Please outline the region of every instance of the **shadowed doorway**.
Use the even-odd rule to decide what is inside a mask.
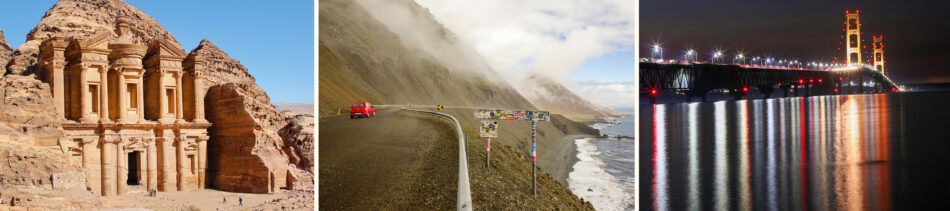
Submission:
[[[128,164],[128,168],[127,185],[141,185],[140,180],[140,173],[139,169],[140,161],[140,153],[132,151],[134,152],[127,153],[128,158],[127,160]]]

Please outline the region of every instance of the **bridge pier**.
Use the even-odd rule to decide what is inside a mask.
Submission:
[[[771,97],[771,95],[774,91],[774,90],[773,86],[769,85],[762,85],[764,86],[759,86],[757,87],[759,91],[763,94],[763,99],[767,99]]]
[[[788,97],[789,95],[789,90],[791,87],[791,85],[780,85],[782,86],[778,86],[783,90],[784,96],[784,97]]]
[[[735,100],[741,100],[746,93],[747,92],[747,88],[735,88],[730,90],[730,95],[732,95],[733,96]]]
[[[805,97],[807,97],[812,96],[811,92],[812,86],[810,84],[806,84],[804,85],[805,93]]]
[[[863,76],[858,75],[858,81],[859,81],[858,83],[859,91],[858,91],[859,93],[864,94],[864,85],[863,85],[864,83]]]
[[[841,91],[844,91],[842,90],[841,89],[841,85],[842,81],[839,80],[835,80],[835,90],[834,95],[839,95]]]
[[[708,92],[708,90],[706,90],[699,88],[694,88],[689,90],[685,91],[687,102],[691,102],[693,97],[699,97],[702,99],[702,103],[707,101],[706,95]]]

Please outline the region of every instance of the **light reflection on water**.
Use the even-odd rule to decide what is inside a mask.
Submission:
[[[938,104],[948,105],[947,100],[928,102],[926,94],[821,96],[805,98],[787,98],[655,105],[641,116],[641,149],[653,149],[640,153],[642,160],[652,161],[652,165],[641,165],[641,179],[650,179],[651,186],[641,186],[641,205],[650,210],[783,210],[787,209],[798,210],[887,210],[895,208],[946,206],[948,182],[940,176],[950,176],[946,157],[935,155],[931,147],[941,147],[950,153],[950,145],[942,135],[912,134],[911,139],[927,141],[906,142],[908,130],[915,132],[933,127],[906,123],[907,116],[936,124],[947,119],[947,114],[935,114],[929,117],[918,111],[908,111],[904,109],[936,109]],[[933,94],[950,100],[949,93]],[[925,191],[929,188],[945,188],[939,191]],[[923,153],[918,156],[902,156],[910,153]],[[900,184],[894,184],[895,177],[900,179]],[[935,171],[933,166],[946,167]],[[923,107],[917,103],[931,103]]]

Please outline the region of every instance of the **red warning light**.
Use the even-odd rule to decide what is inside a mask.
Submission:
[[[748,91],[748,87],[743,87],[743,92],[747,92]]]
[[[819,83],[822,83],[823,81],[822,77],[821,79],[820,77],[818,80]]]
[[[655,89],[653,89],[649,92],[651,92],[651,94],[655,95],[657,92]]]
[[[799,79],[799,84],[803,84],[804,82],[804,80],[803,79]]]
[[[836,89],[835,87],[834,92],[837,93],[838,91],[837,87]]]

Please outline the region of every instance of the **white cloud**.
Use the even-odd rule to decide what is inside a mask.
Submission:
[[[520,75],[526,72],[531,72],[545,75],[562,82],[586,60],[607,53],[620,50],[631,50],[636,43],[634,35],[635,1],[629,0],[596,0],[586,1],[564,0],[527,0],[521,1],[499,0],[464,0],[456,1],[434,0],[415,0],[421,5],[429,9],[433,16],[456,34],[461,41],[471,46],[484,57],[492,68],[504,75]]]
[[[613,109],[634,108],[637,102],[638,90],[632,81],[628,82],[617,82],[605,83],[589,81],[582,82],[568,82],[564,84],[566,86],[577,94],[585,97],[585,98],[593,103]]]

